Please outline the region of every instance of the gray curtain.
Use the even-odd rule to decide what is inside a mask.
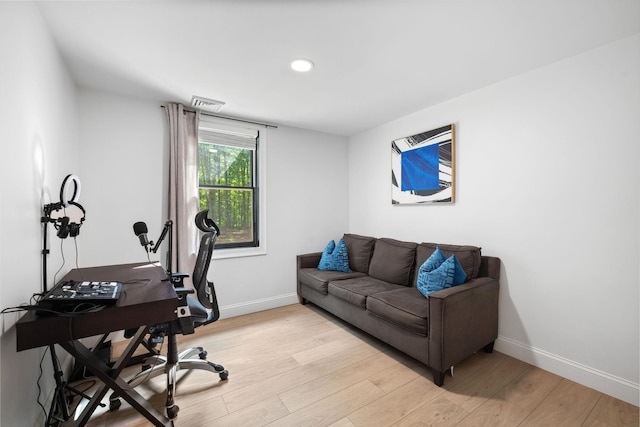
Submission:
[[[193,220],[199,208],[198,181],[198,167],[197,162],[199,111],[185,108],[182,104],[169,103],[164,107],[169,121],[170,141],[169,188],[168,197],[169,202],[168,211],[169,219],[173,221],[173,229],[172,266],[173,272],[184,272],[190,274],[193,270],[197,253],[198,237],[198,231]]]

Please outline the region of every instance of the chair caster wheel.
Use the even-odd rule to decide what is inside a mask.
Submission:
[[[228,371],[225,370],[219,374],[220,380],[223,381],[227,380],[228,376]]]
[[[176,418],[178,414],[179,410],[179,407],[176,405],[172,405],[174,406],[169,407],[166,409],[167,415],[168,418],[172,420]]]
[[[199,358],[202,360],[206,360],[206,358],[208,354],[209,353],[205,350],[204,349],[201,353],[200,351]]]
[[[114,411],[120,408],[121,404],[121,403],[120,399],[114,399],[109,401],[109,411]]]

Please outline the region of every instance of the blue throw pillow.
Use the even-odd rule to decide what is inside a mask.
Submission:
[[[432,271],[426,271],[421,268],[418,275],[417,286],[418,290],[427,298],[430,293],[462,284],[466,279],[466,274],[455,256],[456,255],[452,255],[443,262],[439,267]]]
[[[448,259],[451,259],[455,266],[453,286],[456,286],[462,284],[466,281],[466,277],[467,277],[466,273],[455,255],[450,255],[452,256]]]
[[[435,251],[432,254],[422,265],[420,268],[421,271],[429,272],[434,270],[440,266],[446,259],[446,257],[439,247],[436,247]]]
[[[352,271],[349,267],[349,261],[346,244],[343,239],[340,239],[337,246],[333,240],[328,243],[323,252],[318,267],[321,270],[326,270],[346,272],[350,272]]]

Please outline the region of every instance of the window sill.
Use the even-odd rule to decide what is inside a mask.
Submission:
[[[226,259],[246,257],[259,256],[266,255],[266,248],[262,247],[253,247],[249,248],[239,248],[217,249],[213,250],[212,259],[217,260],[222,259]]]

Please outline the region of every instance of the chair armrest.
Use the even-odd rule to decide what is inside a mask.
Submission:
[[[180,272],[175,272],[177,273],[172,273],[170,278],[171,282],[174,286],[179,285],[177,286],[182,286],[185,278],[189,277],[189,274]]]
[[[195,289],[188,287],[175,287],[174,289],[178,296],[179,301],[176,313],[178,322],[180,325],[181,334],[186,335],[194,333],[194,325],[190,317],[191,313],[189,309],[189,306],[186,295],[195,293]]]
[[[174,287],[174,291],[175,290],[178,297],[178,307],[184,307],[188,305],[187,298],[186,296],[190,294],[194,294],[195,292],[196,291],[192,288],[188,287]]]
[[[481,348],[495,341],[498,331],[498,307],[499,281],[490,277],[479,277],[464,284],[432,293],[429,298],[429,366],[442,373]]]
[[[176,287],[174,289],[178,295],[179,299],[180,298],[186,295],[195,293],[195,291],[193,288],[185,287]]]

